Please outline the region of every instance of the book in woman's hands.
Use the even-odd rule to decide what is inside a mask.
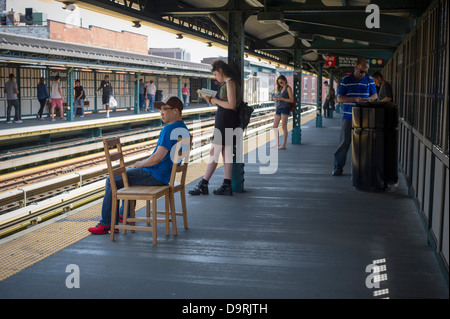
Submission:
[[[212,90],[204,88],[197,90],[197,92],[200,98],[203,98],[208,96],[211,97],[215,97],[215,96],[217,93],[217,91]]]

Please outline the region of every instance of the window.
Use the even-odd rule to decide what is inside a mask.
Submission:
[[[37,95],[36,87],[39,82],[40,77],[45,77],[46,70],[44,69],[24,68],[20,68],[20,79],[19,89],[21,98],[26,98],[38,96]]]

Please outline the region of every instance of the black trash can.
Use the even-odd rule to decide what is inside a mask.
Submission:
[[[155,97],[155,101],[162,101],[163,91],[161,90],[156,90]]]
[[[352,185],[356,188],[361,190],[376,191],[381,191],[394,188],[398,182],[398,108],[394,103],[388,102],[363,102],[355,105],[352,110]]]

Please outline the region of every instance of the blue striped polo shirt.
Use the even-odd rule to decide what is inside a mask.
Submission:
[[[342,80],[338,90],[337,94],[349,97],[355,97],[368,98],[372,95],[377,93],[376,87],[373,78],[369,76],[365,76],[359,81],[354,78],[352,74],[345,76]],[[343,119],[352,119],[352,107],[357,103],[343,103]]]

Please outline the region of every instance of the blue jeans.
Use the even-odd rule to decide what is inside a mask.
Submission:
[[[144,109],[145,107],[145,100],[144,95],[145,94],[141,93],[139,95],[139,105],[140,109]]]
[[[11,119],[11,110],[13,106],[15,109],[15,113],[14,120],[17,121],[21,120],[21,109],[18,101],[17,99],[15,100],[7,100],[7,121],[8,123]]]
[[[149,107],[152,111],[154,110],[155,94],[147,94],[147,98],[149,99]]]
[[[342,171],[346,163],[347,155],[349,149],[351,144],[352,119],[343,119],[340,134],[340,143],[334,155],[334,169]]]
[[[148,172],[141,168],[128,168],[126,171],[128,179],[130,185],[151,186],[160,186],[165,184],[157,180]],[[102,206],[101,216],[100,224],[107,226],[111,225],[112,198],[112,194],[109,177],[107,177],[105,184],[105,193]],[[119,175],[115,177],[117,189],[120,189],[124,187],[122,176],[123,175]],[[119,214],[123,216],[123,208],[124,202],[123,200],[120,209]],[[118,218],[116,215],[116,223],[118,222]],[[116,205],[119,205],[118,200]],[[131,213],[129,209],[128,214]]]
[[[84,116],[84,100],[82,99],[75,99],[73,109],[73,115],[75,118],[76,114],[76,113],[78,105],[79,103],[81,106],[81,111],[82,109],[81,115]]]
[[[280,116],[281,115],[289,115],[290,113],[290,108],[277,107],[276,109],[276,113],[275,114]]]

